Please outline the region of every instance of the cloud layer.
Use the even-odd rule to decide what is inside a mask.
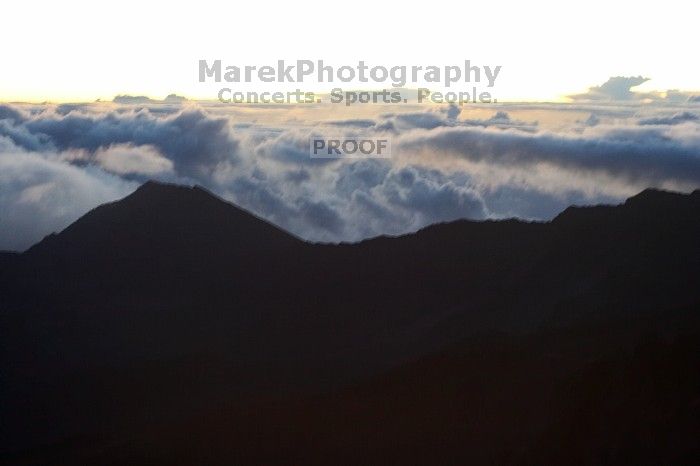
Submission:
[[[186,102],[152,104],[0,105],[0,249],[23,250],[50,232],[59,231],[95,205],[125,196],[147,178],[201,185],[302,237],[315,241],[351,241],[381,234],[401,234],[433,223],[461,218],[499,218],[515,216],[530,219],[548,219],[571,203],[614,202],[650,186],[688,191],[700,186],[700,109],[688,103],[641,106],[637,103],[610,105],[527,105],[471,108],[463,107],[376,106],[347,110],[340,117],[335,109],[321,106],[226,107]],[[310,135],[348,135],[389,137],[392,141],[392,159],[320,160],[308,156]],[[629,92],[629,82],[599,86],[595,92],[613,94]]]

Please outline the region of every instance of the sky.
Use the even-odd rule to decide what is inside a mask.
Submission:
[[[608,1],[564,2],[549,1],[465,2],[381,2],[361,0],[350,2],[293,1],[219,2],[207,0],[169,3],[136,1],[102,2],[74,0],[55,2],[29,0],[4,4],[0,40],[3,45],[0,101],[59,102],[110,100],[117,94],[147,95],[160,99],[171,93],[199,99],[216,99],[216,87],[197,82],[198,59],[219,59],[232,64],[263,64],[282,59],[322,59],[339,64],[356,63],[358,59],[381,65],[458,64],[464,60],[504,67],[497,86],[499,99],[515,101],[560,101],[612,76],[643,76],[649,78],[639,89],[664,91],[668,89],[693,90],[697,87],[697,63],[686,51],[696,40],[695,15],[689,2],[676,0],[645,2]],[[312,81],[308,83],[309,90],[318,90]]]
[[[125,197],[148,179],[187,185],[197,184],[307,240],[334,242],[408,233],[437,222],[512,218],[547,222],[571,204],[617,203],[649,187],[685,192],[700,188],[700,87],[697,61],[686,51],[696,43],[695,16],[686,2],[546,2],[432,3],[346,2],[210,2],[167,4],[125,1],[117,2],[13,2],[3,7],[0,89],[0,250],[25,250],[52,232],[59,232],[95,206]],[[323,60],[337,68],[363,60],[370,65],[393,66],[473,64],[501,68],[492,90],[499,103],[455,105],[416,102],[348,106],[326,102],[295,105],[227,105],[216,101],[218,90],[227,83],[198,82],[199,60],[218,60],[229,66],[274,65],[277,60]],[[315,159],[309,154],[309,140],[320,137],[389,139],[392,151],[389,158]],[[307,80],[301,85],[286,83],[232,85],[235,89],[328,92],[329,84]],[[116,95],[145,96],[160,100],[173,93],[189,100],[164,102],[140,99],[113,100]],[[345,89],[377,87],[355,82],[341,85]]]

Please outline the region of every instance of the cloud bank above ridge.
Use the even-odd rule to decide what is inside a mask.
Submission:
[[[461,218],[479,219],[512,217],[547,220],[571,203],[616,202],[648,186],[688,191],[700,186],[700,109],[691,104],[654,106],[577,104],[565,105],[548,104],[483,107],[370,106],[360,109],[332,109],[316,105],[267,108],[260,106],[221,106],[181,102],[173,104],[137,105],[94,104],[76,105],[0,105],[0,249],[23,250],[52,231],[59,231],[94,206],[126,195],[147,179],[201,185],[300,236],[315,241],[351,241],[381,234],[401,234],[433,223]],[[311,135],[373,135],[392,138],[391,159],[318,160],[309,158],[308,142]]]

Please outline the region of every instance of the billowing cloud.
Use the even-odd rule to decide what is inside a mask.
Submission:
[[[658,105],[640,110],[639,104],[543,104],[479,107],[406,105],[338,110],[317,106],[220,106],[180,102],[176,104],[142,104],[0,105],[0,249],[24,249],[50,232],[60,230],[95,205],[124,196],[147,178],[201,185],[301,237],[314,241],[351,241],[381,234],[402,234],[433,223],[449,220],[514,217],[547,220],[571,203],[615,202],[646,187],[688,190],[700,187],[700,123],[687,103]],[[342,136],[380,136],[392,140],[391,159],[310,159],[308,138],[313,135]],[[620,84],[599,87],[612,96]],[[329,119],[330,110],[336,110],[336,119]]]
[[[174,114],[162,116],[145,109],[140,111],[91,113],[70,112],[64,115],[54,112],[45,112],[18,123],[0,125],[0,134],[9,137],[18,145],[28,150],[61,150],[83,149],[92,152],[118,144],[130,144],[134,146],[153,146],[171,161],[175,172],[180,176],[204,182],[219,165],[234,164],[238,161],[237,140],[232,137],[228,119],[209,116],[199,108],[187,108]]]
[[[675,125],[684,123],[689,121],[696,122],[700,120],[697,114],[685,111],[687,112],[680,113],[670,116],[663,116],[641,119],[639,122],[640,125]]]
[[[135,146],[131,144],[114,144],[104,148],[100,148],[95,151],[94,157],[99,165],[109,172],[121,175],[140,175],[154,177],[173,174],[173,162],[169,159],[162,156],[155,146],[149,145],[139,146]]]
[[[600,102],[604,101],[613,102],[640,101],[647,101],[662,102],[672,104],[681,104],[697,102],[696,97],[693,93],[681,91],[677,89],[669,89],[665,91],[659,91],[639,92],[632,89],[636,87],[650,80],[651,79],[640,76],[618,76],[610,78],[604,83],[599,86],[590,87],[587,92],[579,94],[569,95],[568,97],[575,101],[581,101]]]
[[[536,121],[532,122],[526,122],[512,119],[508,113],[504,111],[498,111],[492,117],[485,119],[464,119],[459,125],[466,126],[495,127],[500,129],[513,128],[529,131],[535,130],[538,124]]]
[[[97,205],[123,197],[137,187],[138,183],[131,182],[90,167],[79,167],[63,162],[58,154],[27,152],[0,139],[0,249],[11,250],[23,250],[49,233],[59,231]]]
[[[573,135],[544,132],[530,134],[519,131],[503,131],[487,129],[461,128],[445,128],[430,132],[420,133],[401,139],[401,144],[408,149],[456,154],[470,161],[513,167],[526,168],[543,165],[580,174],[585,173],[593,174],[602,173],[629,181],[639,181],[651,185],[657,185],[669,181],[676,181],[690,185],[700,185],[700,154],[695,143],[700,132],[700,125],[691,125],[674,134],[654,128],[626,127],[598,127],[582,134]]]
[[[641,85],[650,79],[640,76],[633,77],[617,76],[609,78],[606,82],[599,86],[590,87],[587,93],[568,96],[575,100],[600,100],[623,101],[635,99],[635,94],[631,88]]]

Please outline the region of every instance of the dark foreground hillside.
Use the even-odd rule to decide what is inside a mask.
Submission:
[[[198,188],[148,183],[126,199],[97,208],[59,234],[50,236],[23,254],[0,253],[0,462],[7,464],[690,464],[700,462],[700,241],[700,192],[687,195],[647,190],[621,205],[568,209],[550,223],[460,221],[430,227],[411,235],[340,245],[308,244]]]

